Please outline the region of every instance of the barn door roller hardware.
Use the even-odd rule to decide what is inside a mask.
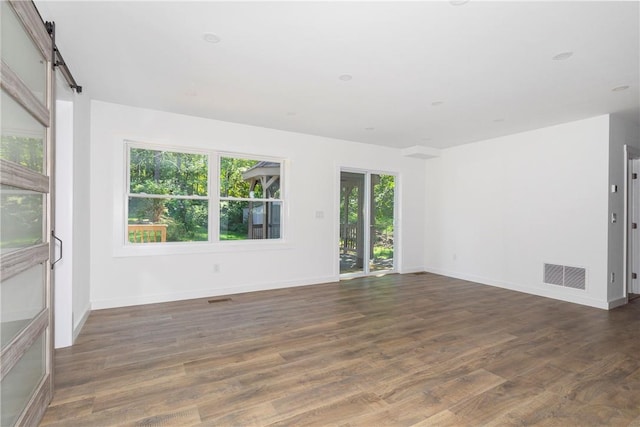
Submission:
[[[51,21],[47,21],[45,24],[47,31],[51,37],[52,41],[53,57],[53,66],[58,67],[70,87],[78,93],[82,93],[82,86],[78,85],[70,71],[60,52],[55,43],[55,22]]]

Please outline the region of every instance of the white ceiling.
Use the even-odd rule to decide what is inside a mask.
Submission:
[[[402,148],[418,145],[442,148],[608,113],[620,112],[630,119],[640,121],[640,3],[636,1],[489,2],[474,0],[458,7],[448,1],[416,2],[175,2],[52,1],[38,0],[36,4],[45,19],[56,21],[56,41],[77,81],[92,99],[259,126]],[[552,60],[553,55],[570,50],[574,55],[565,61]],[[219,36],[220,43],[208,43],[202,38],[206,32]],[[353,77],[347,82],[338,78],[346,73]],[[612,92],[612,88],[627,85],[627,90]]]

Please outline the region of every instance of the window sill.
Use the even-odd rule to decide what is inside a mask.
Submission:
[[[113,256],[117,258],[124,257],[176,255],[191,254],[248,252],[261,251],[288,250],[294,247],[288,242],[281,239],[274,239],[269,241],[259,240],[230,241],[218,242],[163,243],[144,243],[120,245],[115,245]]]

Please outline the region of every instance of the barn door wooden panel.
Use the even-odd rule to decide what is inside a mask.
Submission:
[[[52,105],[53,74],[52,69],[52,42],[32,1],[1,1],[1,95],[0,187],[0,426],[37,425],[51,399],[53,387],[52,339],[52,318],[51,229],[53,209],[53,200],[51,176],[53,176]]]

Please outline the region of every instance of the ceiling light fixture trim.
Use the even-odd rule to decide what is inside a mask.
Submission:
[[[573,56],[573,52],[571,51],[566,51],[557,54],[552,57],[552,60],[557,61],[561,61],[566,60]]]
[[[630,88],[630,86],[626,85],[620,85],[622,86],[618,86],[611,89],[614,92],[620,92],[626,90]]]
[[[213,33],[204,33],[203,37],[204,41],[211,43],[219,43],[221,40],[219,36]]]

